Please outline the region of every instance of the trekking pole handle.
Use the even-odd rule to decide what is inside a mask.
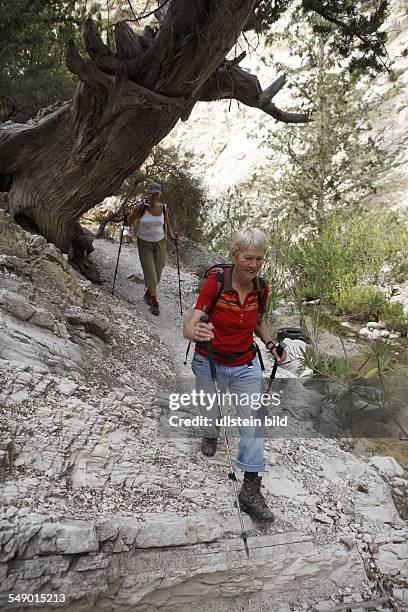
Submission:
[[[216,369],[212,348],[211,341],[207,341],[206,343],[205,341],[206,348],[208,355],[209,364],[210,366],[211,376],[213,380],[216,380]],[[209,316],[206,314],[201,317],[200,322],[203,323],[208,323],[209,321]]]
[[[280,341],[276,346],[276,351],[279,356],[280,357],[281,357],[286,347],[286,344],[282,341]]]

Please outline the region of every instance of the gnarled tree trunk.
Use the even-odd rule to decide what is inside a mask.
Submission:
[[[172,129],[179,119],[186,120],[197,101],[235,98],[246,104],[259,108],[282,122],[302,122],[308,119],[304,116],[281,112],[270,100],[284,84],[282,77],[263,92],[256,77],[240,69],[238,65],[242,55],[234,61],[225,60],[254,8],[255,0],[172,0],[158,32],[154,37],[148,28],[143,36],[136,35],[126,23],[115,26],[116,54],[112,52],[103,42],[92,19],[86,22],[83,34],[89,60],[82,59],[72,43],[67,46],[67,66],[80,80],[73,99],[45,112],[23,125],[8,123],[0,130],[0,181],[8,186],[10,211],[16,217],[27,216],[47,239],[55,244],[89,276],[89,266],[80,264],[89,250],[78,222],[81,215],[119,189],[124,179],[143,163],[151,151]]]

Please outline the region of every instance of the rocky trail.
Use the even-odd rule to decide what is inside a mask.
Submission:
[[[322,401],[316,393],[305,391],[299,379],[292,379],[279,413],[289,415],[287,435],[267,437],[266,458],[269,469],[264,478],[265,494],[277,517],[267,529],[245,517],[252,559],[246,561],[227,473],[227,458],[223,443],[212,460],[199,453],[199,437],[170,431],[168,393],[191,391],[193,382],[189,367],[183,366],[186,343],[181,334],[176,267],[170,257],[160,289],[161,317],[152,316],[142,298],[141,272],[135,245],[123,246],[114,296],[110,295],[118,245],[104,240],[96,241],[93,257],[105,281],[101,287],[92,285],[71,269],[63,255],[42,238],[23,231],[1,209],[0,220],[0,609],[24,610],[34,605],[33,600],[9,602],[9,593],[60,594],[66,601],[36,603],[36,609],[44,611],[59,608],[75,611],[98,610],[321,610],[359,609],[402,610],[408,606],[408,530],[393,504],[390,485],[406,492],[404,473],[395,461],[379,458],[368,462],[340,448],[337,440],[320,437],[312,428],[310,416]],[[187,315],[194,303],[202,252],[188,247],[182,249],[183,310]]]

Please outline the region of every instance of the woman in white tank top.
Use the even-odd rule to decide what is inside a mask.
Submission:
[[[144,299],[150,306],[151,311],[155,316],[160,314],[157,296],[157,289],[167,257],[166,248],[166,238],[168,234],[177,244],[178,238],[174,233],[169,221],[166,205],[160,202],[161,186],[156,183],[151,183],[148,188],[147,199],[138,204],[129,215],[129,225],[133,224],[135,220],[139,219],[137,239],[140,260],[144,276],[145,289]]]

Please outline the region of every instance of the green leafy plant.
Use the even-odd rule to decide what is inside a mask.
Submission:
[[[353,317],[363,320],[369,318],[380,318],[386,305],[386,297],[384,293],[372,286],[358,286],[342,285],[333,297],[335,303],[338,309],[343,313],[353,315]]]
[[[354,441],[358,435],[363,435],[366,429],[371,425],[370,410],[377,409],[385,420],[393,421],[403,433],[407,435],[399,414],[408,407],[406,399],[408,388],[406,376],[393,357],[392,348],[380,339],[369,344],[364,355],[351,359],[348,355],[343,343],[344,357],[336,357],[328,355],[319,350],[314,342],[301,351],[301,357],[302,367],[311,369],[314,376],[326,382],[326,395],[328,402],[328,410],[332,412],[337,422],[348,437]]]
[[[71,97],[76,85],[76,80],[66,67],[64,52],[64,44],[70,39],[75,39],[80,43],[80,28],[85,16],[85,10],[72,0],[33,0],[29,2],[15,1],[0,2],[0,37],[1,41],[0,62],[0,122],[8,119],[23,121],[36,114],[40,108]]]
[[[359,319],[368,316],[378,318],[383,312],[387,298],[380,290],[372,286],[383,282],[391,282],[400,269],[400,258],[408,259],[408,233],[405,226],[405,219],[397,216],[393,213],[384,212],[380,215],[376,212],[352,212],[334,211],[327,215],[318,232],[311,230],[304,236],[286,246],[284,255],[277,264],[283,268],[282,274],[292,283],[292,290],[299,293],[305,298],[318,297],[339,312],[354,315]]]
[[[387,301],[384,305],[381,314],[381,319],[386,323],[388,327],[396,331],[403,332],[408,332],[408,317],[405,313],[402,304],[398,302],[391,302]]]

